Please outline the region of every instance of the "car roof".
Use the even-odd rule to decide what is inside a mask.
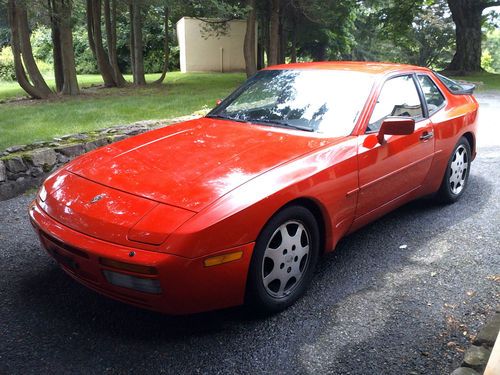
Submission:
[[[367,73],[375,75],[381,75],[392,72],[405,71],[411,70],[418,71],[428,71],[428,69],[422,67],[404,64],[388,63],[376,62],[354,61],[327,61],[323,62],[316,62],[296,63],[276,65],[265,68],[265,70],[298,70],[302,69],[323,70],[340,70]]]

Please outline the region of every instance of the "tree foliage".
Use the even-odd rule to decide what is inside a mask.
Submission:
[[[179,53],[175,25],[182,16],[194,17],[205,21],[204,33],[208,37],[217,37],[227,32],[228,20],[245,19],[249,26],[242,52],[246,62],[248,75],[267,65],[299,61],[332,60],[364,60],[408,63],[442,69],[446,67],[462,72],[476,70],[482,66],[491,71],[500,70],[498,13],[491,13],[485,18],[483,10],[500,2],[493,0],[160,0],[89,0],[83,1],[61,0],[0,0],[0,47],[9,46],[18,53],[18,71],[23,81],[23,68],[27,74],[25,85],[44,87],[42,74],[35,72],[40,64],[52,64],[58,93],[78,93],[77,89],[63,90],[64,82],[75,82],[76,73],[101,73],[107,86],[124,86],[123,73],[132,73],[134,84],[145,84],[144,73],[161,72],[159,82],[163,81],[168,71],[179,69]],[[23,30],[17,30],[18,46],[12,44],[12,30],[7,21],[7,4],[26,7],[27,22]],[[70,66],[74,52],[74,74],[64,70],[64,66]],[[484,55],[481,61],[481,36],[483,40]],[[251,25],[256,25],[257,41],[253,40],[255,34]]]

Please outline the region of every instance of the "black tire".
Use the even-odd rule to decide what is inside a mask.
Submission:
[[[265,226],[257,239],[250,266],[247,282],[247,289],[246,302],[253,310],[265,314],[274,313],[284,310],[295,302],[306,290],[313,276],[319,253],[320,234],[316,220],[313,214],[304,207],[295,205],[286,207],[277,213]],[[277,278],[269,283],[270,278],[264,282],[264,276],[274,277],[275,274],[287,281],[283,283],[285,289],[281,291],[281,281]],[[286,242],[282,236],[283,230],[286,230],[285,237],[292,242]],[[276,257],[274,262],[269,255]],[[280,237],[282,241],[279,245]],[[308,246],[305,245],[308,240]]]
[[[454,149],[449,159],[445,173],[439,190],[436,196],[437,202],[445,204],[450,204],[456,202],[463,194],[468,184],[468,182],[471,164],[471,147],[468,141],[465,137],[461,137]],[[458,150],[465,152],[465,160],[461,164],[462,169],[456,170],[456,166],[452,165],[456,160]],[[450,182],[450,178],[454,175],[457,177],[463,178],[463,182],[458,183],[454,182]],[[465,170],[463,170],[463,166],[467,166]]]

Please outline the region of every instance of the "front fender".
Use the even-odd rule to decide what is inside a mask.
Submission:
[[[255,241],[261,230],[269,219],[281,208],[292,201],[301,198],[307,198],[314,201],[325,214],[325,247],[330,250],[339,238],[348,230],[354,216],[357,194],[358,183],[356,145],[356,137],[349,137],[341,143],[319,150],[267,172],[249,181],[221,198],[210,206],[198,213],[176,230],[162,247],[162,251],[191,258],[207,255],[217,251]]]

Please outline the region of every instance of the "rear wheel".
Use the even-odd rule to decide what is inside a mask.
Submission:
[[[468,140],[464,137],[462,137],[455,147],[450,157],[446,171],[439,191],[437,195],[438,200],[443,203],[453,203],[461,197],[467,186],[471,163],[471,148]]]
[[[281,311],[296,301],[305,291],[312,278],[319,251],[319,231],[314,215],[308,210],[301,206],[291,206],[284,209],[274,216],[264,228],[258,238],[256,243],[248,277],[247,292],[248,301],[253,307],[262,312],[269,313]]]

